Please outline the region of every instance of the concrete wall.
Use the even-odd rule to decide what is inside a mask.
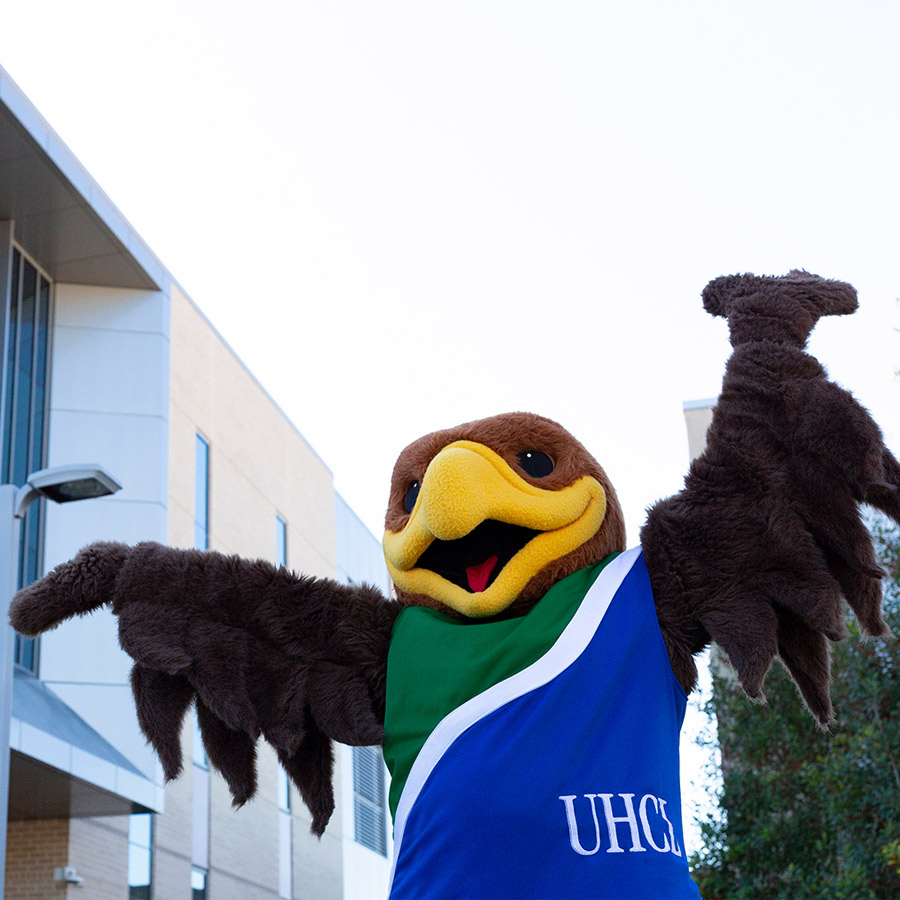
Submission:
[[[276,515],[287,523],[287,562],[290,568],[317,576],[336,576],[335,505],[331,472],[193,304],[175,287],[172,292],[169,445],[168,542],[175,546],[194,546],[195,443],[198,432],[210,443],[210,549],[273,560],[276,549]],[[279,897],[279,812],[277,802],[277,761],[273,751],[261,741],[258,750],[259,791],[256,797],[240,810],[233,809],[225,781],[213,771],[210,776],[208,893],[211,900],[250,900]],[[292,788],[293,895],[308,900],[338,900],[342,897],[341,804],[320,842],[309,835],[310,819],[296,791]],[[186,775],[167,789],[167,814],[158,818],[153,889],[167,900],[189,898],[190,824],[193,807],[189,733],[184,737]],[[340,794],[340,770],[335,775]]]
[[[277,514],[287,522],[287,560],[291,568],[322,576],[336,576],[335,499],[330,471],[194,306],[174,287],[172,295],[58,285],[51,383],[49,465],[81,461],[102,463],[124,486],[115,497],[60,507],[47,506],[45,569],[73,555],[85,543],[96,539],[157,540],[188,548],[194,541],[195,437],[200,432],[210,443],[210,543],[213,550],[274,559]],[[130,660],[118,650],[115,621],[106,611],[67,624],[42,639],[40,676],[71,706],[150,778],[161,784],[161,768],[136,727],[128,679]],[[10,868],[7,895],[11,900],[66,898],[119,899],[127,895],[127,817],[14,823],[10,833],[10,861],[27,860],[22,871]],[[277,761],[270,747],[259,746],[259,795],[242,809],[234,810],[224,781],[213,771],[210,778],[208,896],[213,900],[278,898],[278,851]],[[153,895],[168,900],[189,900],[195,768],[191,765],[191,726],[184,723],[185,774],[165,789],[165,814],[155,816]],[[343,900],[342,770],[336,769],[337,812],[320,842],[309,835],[310,817],[292,788],[292,842],[293,896],[307,900]],[[52,882],[52,868],[73,865],[85,880],[83,888]]]
[[[343,900],[383,900],[388,892],[393,844],[388,813],[385,808],[388,836],[387,855],[383,856],[355,841],[352,758],[351,748],[341,745],[339,751],[341,778],[342,848],[344,876]],[[365,582],[380,588],[385,595],[389,595],[391,588],[380,540],[371,534],[342,497],[336,494],[336,525],[338,576],[341,581]],[[389,789],[390,780],[385,767],[385,798]]]
[[[46,504],[45,571],[72,556],[85,544],[95,540],[166,540],[168,405],[168,298],[160,293],[56,284],[51,370],[48,465],[95,461],[105,466],[124,487],[113,497],[63,505]],[[131,661],[118,647],[116,623],[106,609],[86,618],[73,620],[41,638],[40,676],[61,698],[148,777],[161,783],[159,767],[137,726],[128,683]]]
[[[172,296],[172,350],[169,459],[169,541],[176,546],[193,546],[195,436],[198,431],[209,441],[211,461],[211,547],[226,552],[272,559],[275,548],[275,517],[280,514],[288,526],[288,564],[310,575],[335,576],[335,515],[332,477],[330,471],[194,305],[174,288]]]

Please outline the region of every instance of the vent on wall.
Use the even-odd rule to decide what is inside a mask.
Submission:
[[[383,856],[387,855],[386,821],[384,765],[379,747],[352,747],[352,755],[354,802],[354,837],[357,842]]]

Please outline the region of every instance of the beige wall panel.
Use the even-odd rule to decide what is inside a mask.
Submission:
[[[292,805],[293,881],[293,895],[298,898],[315,898],[319,900],[342,900],[344,891],[342,873],[343,856],[342,847],[342,803],[341,774],[338,763],[335,772],[334,784],[335,796],[335,811],[321,840],[310,833],[311,818],[300,800]]]
[[[183,410],[172,403],[170,410],[168,533],[168,543],[173,546],[182,547],[193,547],[194,540],[195,437],[196,427]]]
[[[310,834],[308,820],[305,825],[298,825],[295,820],[293,839],[293,893],[296,898],[316,898],[316,900],[343,900],[342,865],[342,852],[340,836],[332,832],[331,825],[320,841]]]
[[[7,858],[5,887],[7,900],[63,900],[66,896],[66,885],[53,880],[53,869],[69,864],[69,820],[65,819],[14,821],[9,823],[7,835]]]
[[[263,892],[259,896],[278,896],[278,811],[276,803],[276,776],[274,754],[266,747],[260,746],[258,772],[260,789],[256,797],[238,810],[231,805],[231,797],[224,779],[215,774],[211,777],[210,869],[216,897],[225,896],[219,893],[224,883],[232,881],[243,885],[247,891],[243,896],[251,896],[250,889]],[[251,853],[246,852],[249,847],[253,848]]]
[[[211,546],[222,551],[273,558],[275,543],[275,516],[280,513],[288,522],[290,566],[311,574],[331,576],[335,573],[334,502],[332,474],[199,312],[176,288],[172,293],[170,452],[170,541],[183,546],[193,544],[194,464],[194,437],[198,429],[211,443]]]
[[[153,896],[162,900],[191,900],[192,892],[190,883],[191,867],[190,860],[186,856],[155,848],[154,855],[153,884]]]
[[[67,900],[82,900],[86,897],[96,900],[121,900],[128,895],[127,861],[128,857],[128,829],[129,821],[127,816],[112,816],[114,817],[71,819],[70,829],[69,865],[74,866],[84,881],[83,885],[68,885],[66,896]]]
[[[184,754],[183,771],[180,777],[167,785],[165,814],[154,818],[153,895],[161,900],[191,900],[190,886],[193,771],[191,759],[192,735],[191,715],[189,714],[182,729],[181,737]]]
[[[335,498],[331,473],[192,303],[175,288],[172,293],[168,540],[175,546],[194,546],[195,438],[198,431],[210,442],[210,544],[213,549],[252,557],[275,558],[276,514],[286,520],[288,566],[316,576],[336,575]],[[276,756],[262,741],[259,746],[259,794],[241,810],[234,810],[226,783],[213,769],[210,784],[210,847],[209,896],[215,900],[276,900],[278,893],[279,858]],[[166,814],[158,819],[156,841],[155,896],[169,900],[188,898],[191,813],[190,768],[190,729],[184,735],[186,776],[167,789]],[[339,899],[342,895],[340,817],[337,813],[321,843],[309,835],[309,818],[295,790],[293,842],[294,897]]]

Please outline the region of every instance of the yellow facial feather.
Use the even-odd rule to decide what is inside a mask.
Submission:
[[[494,450],[473,441],[456,441],[437,453],[424,475],[418,498],[405,527],[398,532],[385,531],[383,543],[388,570],[396,586],[407,593],[427,595],[466,615],[483,618],[502,611],[513,602],[531,578],[552,561],[567,554],[591,538],[599,530],[606,513],[606,496],[599,482],[589,475],[560,490],[544,490],[523,479]],[[416,564],[434,540],[451,541],[463,538],[488,519],[540,531],[505,564],[492,584],[482,592],[474,593],[445,579],[437,573]]]

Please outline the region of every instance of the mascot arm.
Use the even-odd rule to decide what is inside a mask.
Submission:
[[[738,275],[714,280],[703,293],[704,306],[710,313],[728,318],[733,347],[703,454],[693,461],[682,492],[653,506],[640,536],[675,674],[689,690],[697,675],[691,656],[711,640],[721,645],[749,696],[760,697],[765,676],[776,654],[790,671],[810,711],[823,726],[831,720],[829,641],[845,637],[844,600],[850,604],[864,632],[877,636],[889,633],[881,614],[881,577],[869,532],[861,519],[860,504],[869,504],[900,523],[900,464],[885,446],[878,426],[850,394],[828,380],[823,367],[805,351],[807,337],[820,315],[852,313],[857,304],[852,286],[796,271],[779,279]]]
[[[298,575],[263,561],[146,543],[131,547],[113,542],[91,545],[15,597],[11,611],[12,625],[23,634],[36,635],[75,615],[109,604],[118,617],[120,644],[134,660],[131,679],[140,726],[162,761],[167,780],[177,777],[182,767],[180,736],[184,714],[194,701],[201,733],[211,763],[223,773],[237,806],[251,798],[256,790],[255,745],[260,734],[273,746],[312,814],[312,831],[321,835],[334,808],[332,739],[356,745],[381,743],[383,732],[387,648],[399,605],[384,598],[376,589]]]

